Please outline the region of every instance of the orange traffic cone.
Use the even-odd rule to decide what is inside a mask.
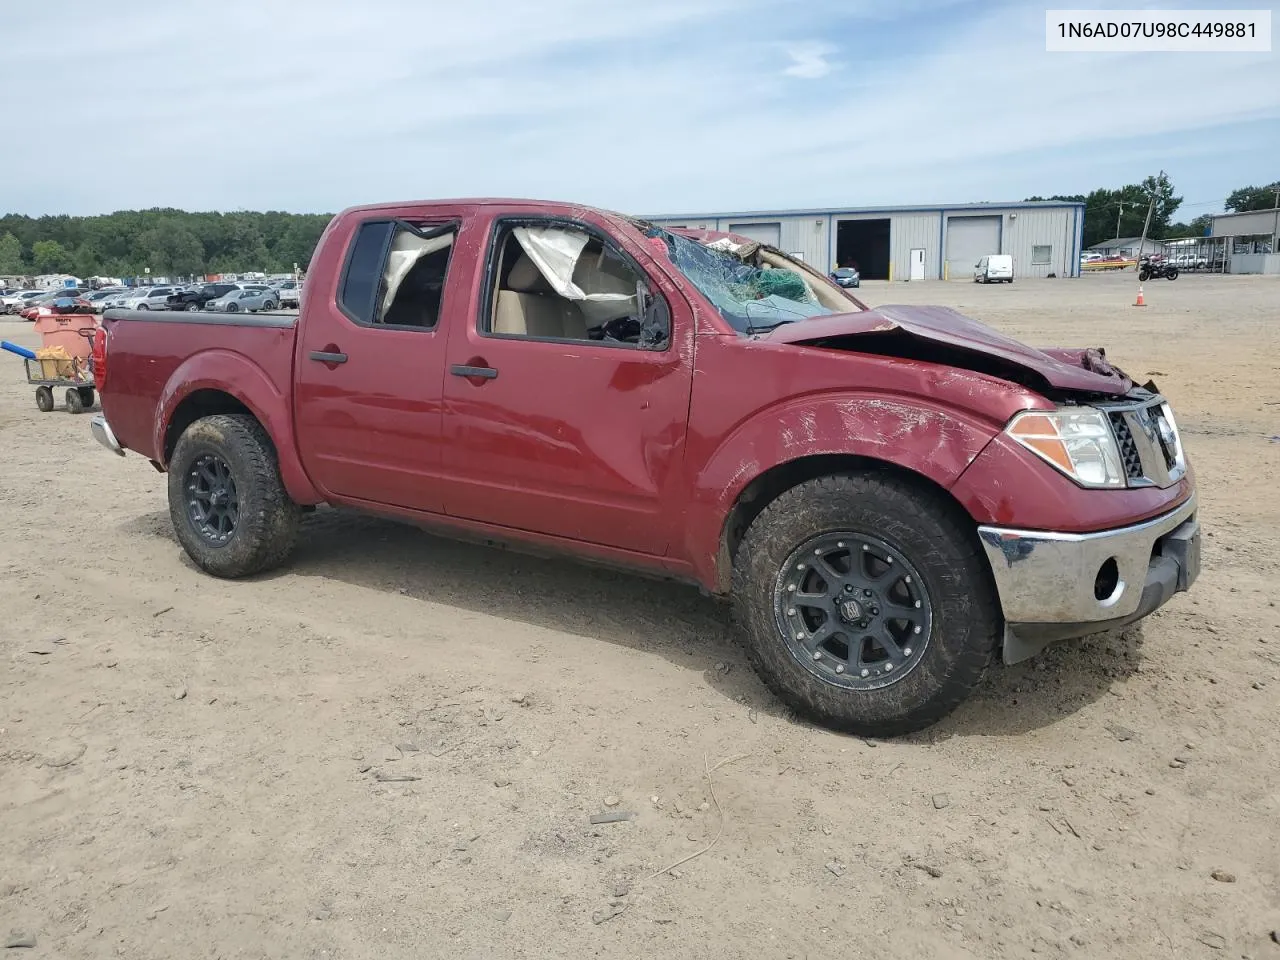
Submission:
[[[1136,301],[1134,306],[1141,307],[1145,307],[1145,303],[1142,285],[1140,285],[1139,288]]]

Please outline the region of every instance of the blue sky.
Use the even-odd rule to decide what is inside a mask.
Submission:
[[[1280,54],[1051,54],[1044,52],[1044,3],[953,0],[472,0],[465,5],[429,0],[188,0],[180,4],[143,0],[10,0],[1,19],[6,52],[0,59],[0,115],[35,134],[22,150],[0,144],[0,211],[89,214],[136,207],[326,211],[377,200],[488,195],[568,199],[639,213],[1008,200],[1131,183],[1163,167],[1186,202],[1180,218],[1216,210],[1229,189],[1280,178]],[[40,134],[41,124],[61,118],[54,134]],[[1197,8],[1252,6],[1199,1]]]

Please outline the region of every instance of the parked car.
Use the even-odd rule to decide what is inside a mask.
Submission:
[[[281,307],[298,307],[300,303],[301,285],[293,280],[286,280],[278,283],[274,288]]]
[[[831,273],[831,279],[839,286],[845,288],[856,288],[860,287],[860,273],[856,268],[850,267],[840,267]]]
[[[39,316],[42,308],[48,308],[55,300],[66,299],[79,299],[83,293],[77,289],[69,288],[60,288],[53,290],[47,290],[36,296],[27,299],[18,312],[23,319],[34,320]]]
[[[573,555],[693,583],[732,600],[751,662],[781,699],[805,716],[864,735],[887,736],[927,727],[969,695],[996,652],[1017,663],[1054,641],[1115,628],[1147,616],[1198,577],[1200,540],[1195,484],[1168,400],[1111,365],[1100,349],[1034,349],[945,307],[868,307],[810,266],[738,235],[673,229],[583,206],[525,201],[443,201],[350,208],[331,221],[310,264],[316,286],[297,316],[242,316],[230,325],[197,313],[157,320],[133,311],[108,315],[92,349],[103,410],[91,430],[110,451],[133,451],[166,473],[175,536],[198,567],[218,577],[245,577],[286,563],[307,509],[322,504],[366,510],[455,533]]]
[[[232,313],[237,312],[252,312],[277,309],[278,303],[273,293],[266,289],[241,289],[237,288],[215,299],[206,302],[203,309],[207,311]]]
[[[17,314],[33,300],[47,295],[49,291],[41,290],[26,290],[13,293],[0,298],[0,313],[11,314]]]
[[[101,301],[102,311],[113,309],[123,308],[127,302],[128,302],[138,294],[138,288],[127,288],[108,296]]]
[[[59,295],[42,298],[23,309],[21,316],[26,320],[36,321],[43,317],[59,314],[93,313],[93,308],[91,303],[82,297],[76,296]]]
[[[190,288],[176,292],[168,298],[168,309],[173,310],[199,311],[204,308],[206,304],[240,288],[237,284],[228,282],[216,282]]]
[[[174,288],[169,286],[137,287],[121,301],[120,305],[126,309],[141,310],[158,310],[162,311],[168,309],[168,297],[174,292]]]
[[[94,307],[95,312],[102,313],[106,308],[106,302],[120,295],[125,291],[115,288],[104,288],[92,292],[85,295],[85,299]]]
[[[982,257],[975,265],[974,281],[983,283],[1000,282],[1012,283],[1014,278],[1013,269],[1013,259],[1011,255],[991,255]]]

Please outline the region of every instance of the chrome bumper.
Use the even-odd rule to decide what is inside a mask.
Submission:
[[[979,527],[979,537],[991,566],[1006,623],[1005,662],[1023,660],[1050,642],[1121,626],[1149,614],[1176,593],[1187,589],[1200,573],[1200,529],[1196,518],[1197,500],[1193,497],[1165,515],[1128,527],[1086,534],[1017,530],[991,526]]]
[[[116,438],[104,415],[95,415],[90,422],[90,430],[95,439],[105,447],[120,456],[124,456],[125,451]]]

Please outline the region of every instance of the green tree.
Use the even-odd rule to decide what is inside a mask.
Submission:
[[[1181,203],[1183,198],[1174,196],[1172,185],[1167,176],[1149,176],[1140,184],[1129,184],[1118,189],[1099,188],[1086,195],[1054,195],[1050,200],[1085,202],[1085,219],[1083,231],[1083,244],[1086,248],[1111,238],[1141,236],[1152,194],[1156,194],[1156,204],[1148,234],[1152,238],[1164,238],[1173,214]],[[1044,198],[1031,196],[1030,200],[1039,200]]]
[[[5,232],[0,238],[0,275],[25,275],[26,269],[21,257],[22,251],[21,243],[16,236],[9,232]]]
[[[1226,210],[1232,212],[1244,212],[1273,209],[1280,205],[1276,198],[1280,193],[1280,180],[1265,186],[1249,186],[1236,189],[1228,196],[1224,204]]]
[[[189,227],[175,219],[165,219],[138,235],[133,246],[134,256],[141,261],[144,267],[150,267],[153,273],[171,276],[189,276],[202,274],[204,268],[205,252],[202,242]]]
[[[58,240],[38,240],[32,246],[32,255],[34,268],[37,273],[63,273],[71,268],[71,256]]]

